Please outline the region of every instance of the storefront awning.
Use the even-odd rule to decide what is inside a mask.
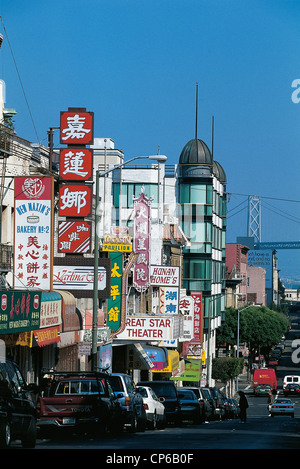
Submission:
[[[155,372],[172,373],[173,373],[177,371],[179,367],[179,352],[174,350],[167,350],[168,356],[168,366],[162,369],[155,369],[151,371]]]
[[[60,326],[62,322],[62,298],[60,294],[54,291],[42,291],[41,296],[41,302],[40,323],[39,328],[41,329],[56,326]]]
[[[171,380],[184,381],[193,381],[197,382],[201,379],[202,362],[201,358],[197,359],[185,359],[185,370],[181,373],[175,376],[170,378]]]
[[[157,347],[151,346],[145,345],[147,346],[143,346],[144,350],[148,357],[152,362],[154,366],[153,365],[152,371],[157,370],[161,370],[167,367],[168,365],[168,352],[166,348],[162,347]]]
[[[148,356],[143,347],[140,343],[133,343],[127,346],[127,366],[130,370],[131,369],[150,370],[154,368],[154,365],[152,361]]]
[[[62,331],[65,332],[76,331],[82,329],[81,324],[81,318],[79,317],[80,313],[76,307],[76,298],[70,292],[66,291],[58,290],[54,291],[61,296],[63,304],[62,312],[63,324]]]

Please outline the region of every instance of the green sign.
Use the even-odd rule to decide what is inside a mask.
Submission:
[[[202,360],[200,359],[185,359],[185,370],[181,375],[181,373],[177,376],[169,378],[172,380],[185,381],[195,381],[195,382],[199,381],[201,376]]]
[[[110,252],[109,257],[111,260],[111,294],[108,300],[107,305],[107,325],[111,330],[115,331],[119,329],[121,322],[121,304],[122,296],[121,292],[122,286],[123,256],[122,253],[114,253]]]
[[[10,334],[39,329],[40,325],[41,294],[41,292],[33,291],[26,291],[12,290],[10,291],[0,292],[1,303],[0,312],[0,334]]]

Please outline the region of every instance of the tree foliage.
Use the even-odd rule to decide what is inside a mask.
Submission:
[[[242,373],[244,362],[243,358],[224,357],[220,358],[214,358],[212,361],[212,379],[220,380],[224,382],[232,380]]]
[[[283,334],[287,331],[289,323],[288,318],[282,313],[270,309],[264,306],[260,307],[251,307],[240,310],[239,343],[246,342],[253,357],[258,353],[268,356],[273,346],[277,345],[280,341]],[[217,344],[226,344],[226,346],[235,346],[237,342],[238,311],[233,308],[227,308],[225,312],[225,322],[217,331]]]

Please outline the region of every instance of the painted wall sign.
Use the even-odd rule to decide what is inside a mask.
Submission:
[[[52,290],[53,239],[53,177],[30,176],[26,177],[15,177],[15,203],[14,246],[14,287],[21,289],[33,289]]]
[[[59,252],[64,253],[87,253],[91,252],[91,223],[86,221],[67,221],[58,223],[58,248]]]

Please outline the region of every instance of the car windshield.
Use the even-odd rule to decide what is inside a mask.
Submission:
[[[293,405],[292,401],[291,400],[281,399],[276,399],[273,404],[273,405],[282,404]]]
[[[178,394],[178,395],[180,399],[189,400],[195,400],[195,396],[193,392],[191,391],[180,391],[179,389]]]
[[[160,382],[162,383],[156,383],[152,382],[151,385],[155,393],[158,397],[175,398],[176,398],[176,392],[174,386],[166,383]]]
[[[118,376],[114,376],[110,375],[108,378],[108,380],[114,392],[114,393],[119,392],[124,392],[123,385],[121,378]]]

